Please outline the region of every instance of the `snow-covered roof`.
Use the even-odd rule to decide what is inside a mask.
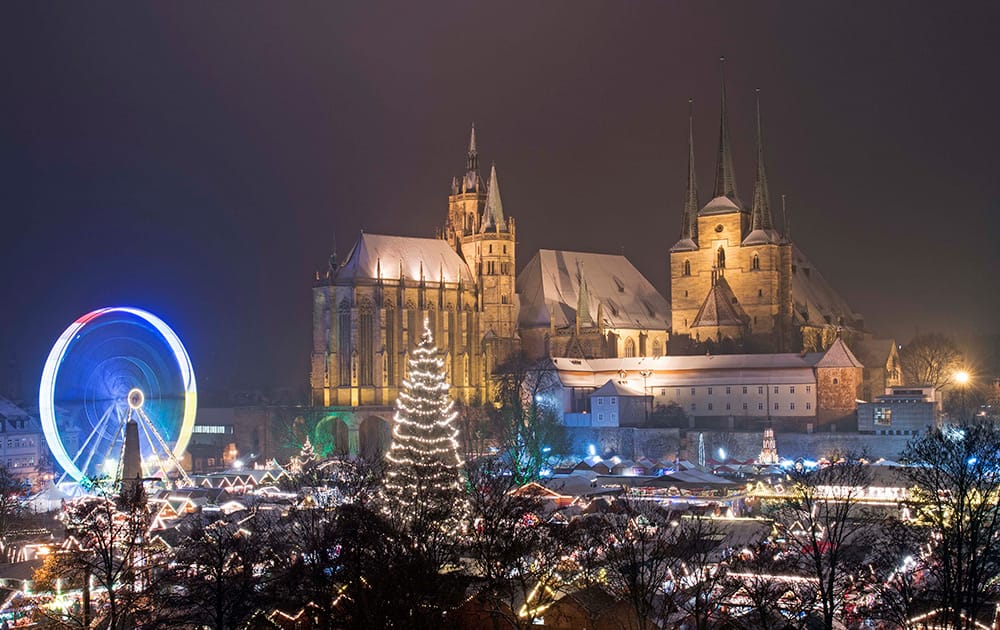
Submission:
[[[30,418],[30,415],[23,409],[14,404],[13,402],[0,396],[0,417],[5,418]]]
[[[749,318],[737,301],[728,283],[724,277],[720,277],[707,295],[694,320],[691,325],[692,328],[702,327],[743,326],[748,322]]]
[[[375,280],[380,277],[384,280],[399,280],[401,273],[406,281],[419,282],[422,278],[428,283],[438,282],[443,278],[446,283],[457,283],[460,278],[471,286],[472,276],[467,264],[447,242],[441,239],[394,236],[362,233],[360,237],[335,275],[334,282],[361,279]]]
[[[858,368],[863,368],[862,364],[855,356],[847,346],[842,339],[838,338],[816,363],[816,367],[829,368],[851,367]]]
[[[792,353],[776,354],[686,356],[592,359],[564,358],[551,359],[559,380],[565,387],[600,387],[610,380],[641,391],[645,388],[721,385],[808,384],[816,382],[813,367],[825,353],[811,353],[803,355]],[[647,372],[645,380],[640,375]]]
[[[793,319],[796,324],[825,325],[823,324],[840,325],[842,320],[844,326],[853,328],[853,321],[861,319],[818,271],[797,246],[793,244],[792,298],[793,302]]]
[[[629,397],[636,397],[644,395],[641,389],[637,389],[626,384],[617,381],[613,379],[609,379],[605,384],[590,394],[592,396],[606,396]]]
[[[741,211],[740,207],[735,204],[729,197],[724,195],[713,198],[699,211],[699,215],[721,214]]]
[[[781,242],[781,238],[777,231],[773,229],[756,229],[751,231],[743,241],[742,245],[746,246],[777,243]]]
[[[675,252],[698,251],[699,247],[692,238],[682,238],[670,248],[670,252]]]
[[[518,276],[517,283],[520,305],[519,324],[523,327],[549,326],[551,321],[556,327],[574,326],[581,277],[586,280],[590,315],[596,320],[599,304],[604,325],[614,328],[643,328],[655,330],[667,330],[670,325],[670,304],[625,256],[608,254],[551,250],[542,249],[536,254]]]

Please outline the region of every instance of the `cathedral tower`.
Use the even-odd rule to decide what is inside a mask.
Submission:
[[[757,105],[757,165],[752,209],[749,213],[738,197],[728,125],[725,79],[723,74],[718,156],[712,200],[699,210],[694,169],[693,131],[689,119],[689,171],[680,238],[670,250],[672,335],[686,335],[696,342],[721,342],[725,337],[744,345],[750,342],[758,352],[789,350],[791,319],[791,245],[774,227],[765,165],[759,99]]]
[[[461,178],[455,177],[452,182],[448,214],[443,237],[461,254],[461,239],[479,232],[481,219],[486,202],[486,188],[479,174],[478,165],[478,153],[474,123],[471,130],[467,154],[466,172]]]

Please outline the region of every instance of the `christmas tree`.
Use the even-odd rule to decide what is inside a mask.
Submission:
[[[409,373],[397,400],[392,442],[387,455],[387,468],[383,496],[388,514],[409,527],[431,527],[449,531],[456,529],[463,512],[462,488],[460,474],[463,463],[458,453],[458,431],[454,424],[456,413],[448,393],[444,364],[425,320],[423,334],[408,363]]]

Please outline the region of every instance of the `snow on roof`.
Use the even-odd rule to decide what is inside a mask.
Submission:
[[[624,383],[619,382],[613,379],[609,379],[605,384],[590,394],[592,396],[608,396],[629,397],[644,396],[643,392],[639,389],[636,389]]]
[[[699,215],[718,214],[736,212],[742,211],[729,197],[722,195],[711,200],[699,211]]]
[[[717,282],[708,293],[691,326],[692,328],[708,326],[712,327],[723,326],[743,326],[749,321],[749,317],[738,303],[728,283],[724,277],[720,277]]]
[[[581,274],[586,279],[591,317],[596,319],[599,304],[605,325],[616,328],[642,328],[666,331],[670,325],[670,304],[633,265],[625,256],[619,255],[550,250],[542,249],[534,256],[517,278],[520,307],[519,325],[526,327],[549,326],[551,321],[557,328],[575,325]]]
[[[773,229],[756,229],[751,231],[743,241],[741,244],[745,246],[756,245],[778,243],[782,240],[777,231]]]
[[[825,279],[797,246],[793,244],[793,263],[792,284],[793,318],[796,324],[822,325],[827,324],[853,327],[855,321],[862,319]]]
[[[823,355],[821,359],[816,363],[816,367],[828,368],[851,367],[861,368],[865,366],[857,359],[844,342],[843,339],[838,338]]]
[[[380,277],[385,280],[399,280],[401,272],[405,280],[419,282],[422,278],[428,283],[439,282],[443,274],[445,283],[457,283],[460,277],[465,282],[472,283],[472,276],[467,263],[442,239],[395,236],[362,233],[343,264],[336,272],[335,281],[363,279],[375,280]]]
[[[0,417],[7,418],[30,418],[30,415],[24,410],[6,398],[0,397]]]
[[[562,384],[568,387],[599,387],[612,380],[636,389],[676,386],[719,385],[806,384],[815,382],[814,365],[824,358],[825,353],[813,353],[807,354],[784,353],[778,354],[681,356],[593,359],[565,358],[553,358],[552,363]],[[646,379],[641,378],[642,372],[648,372]],[[620,375],[625,371],[625,379]]]
[[[669,251],[673,252],[698,251],[699,248],[692,238],[685,238],[680,240],[671,247]]]

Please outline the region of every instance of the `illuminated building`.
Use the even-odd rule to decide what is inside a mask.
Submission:
[[[742,348],[753,352],[816,351],[827,348],[839,335],[849,340],[863,338],[864,321],[828,283],[792,241],[788,218],[782,205],[783,220],[780,231],[773,216],[765,164],[759,101],[757,107],[757,159],[752,207],[745,206],[738,194],[728,123],[725,86],[723,82],[718,157],[712,199],[702,207],[699,203],[694,163],[693,122],[689,121],[689,166],[679,239],[669,248],[672,319],[671,333],[676,347],[684,348],[690,344]]]

